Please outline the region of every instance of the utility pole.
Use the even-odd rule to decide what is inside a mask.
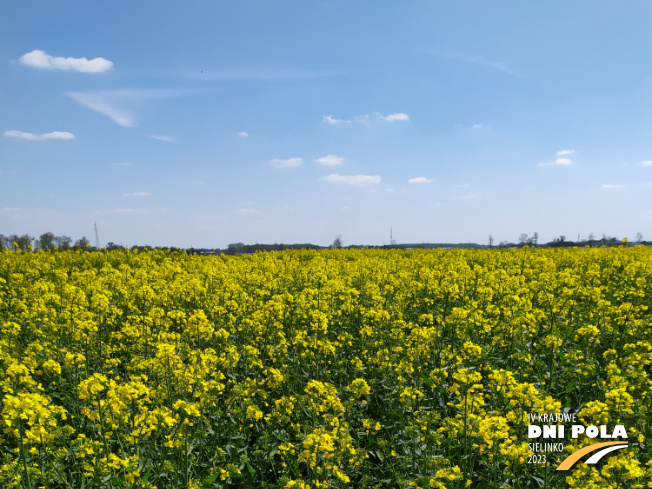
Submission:
[[[99,251],[100,246],[99,245],[99,240],[97,223],[98,222],[94,221],[95,243],[96,247]]]

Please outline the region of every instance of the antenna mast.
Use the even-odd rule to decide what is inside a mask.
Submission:
[[[98,222],[94,221],[95,243],[96,247],[99,251],[99,243],[98,230],[97,223]]]

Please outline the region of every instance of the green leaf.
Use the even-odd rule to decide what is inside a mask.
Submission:
[[[214,473],[214,474],[205,479],[202,484],[202,489],[207,489],[216,479],[219,475],[219,473]]]

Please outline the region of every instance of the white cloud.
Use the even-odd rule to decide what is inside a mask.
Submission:
[[[161,135],[155,135],[151,134],[153,135],[149,135],[149,137],[160,141],[171,143],[173,143],[177,141],[177,139],[173,137]]]
[[[395,122],[400,121],[410,121],[410,117],[407,113],[401,112],[394,113],[387,115],[383,115],[377,112],[370,114],[365,114],[359,115],[354,118],[354,121],[359,124],[368,124],[373,121]],[[332,115],[324,115],[321,122],[332,124],[334,125],[344,123],[351,123],[351,120],[338,119],[333,117]]]
[[[382,116],[383,119],[388,122],[403,121],[410,121],[410,118],[408,114],[404,113],[393,113],[386,116]]]
[[[422,184],[429,183],[432,181],[431,180],[425,177],[417,177],[408,180],[408,183],[413,184]]]
[[[143,215],[146,215],[151,213],[151,209],[145,208],[117,208],[113,211],[118,214]]]
[[[119,167],[129,167],[133,166],[133,163],[129,162],[116,162],[112,163],[112,166]]]
[[[484,123],[476,123],[478,124],[474,124],[470,127],[473,129],[482,129],[486,127]]]
[[[368,114],[361,114],[363,115],[359,115],[354,118],[355,122],[359,124],[369,124],[371,121],[371,116]],[[376,117],[381,120],[383,117],[376,113]]]
[[[395,122],[398,121],[410,121],[409,115],[405,113],[393,113],[386,116],[381,114],[377,112],[370,114],[366,114],[360,115],[355,117],[355,121],[360,124],[367,124],[373,121]]]
[[[558,158],[553,162],[543,162],[538,164],[539,167],[558,166],[568,166],[572,165],[572,160],[568,158]]]
[[[641,166],[652,166],[652,160],[645,160],[640,163]]]
[[[90,109],[106,116],[113,120],[117,124],[124,127],[132,127],[136,125],[135,120],[135,116],[129,110],[118,107],[114,105],[114,101],[110,100],[113,97],[108,97],[104,94],[93,92],[81,93],[83,92],[68,92],[67,95],[86,107]]]
[[[248,133],[244,131],[241,131],[237,133],[237,137],[238,136],[242,138],[246,138],[250,136],[249,135]]]
[[[332,183],[343,184],[351,186],[366,186],[379,184],[381,181],[381,177],[378,175],[373,176],[371,175],[341,175],[336,173],[321,178],[324,182]]]
[[[72,58],[54,57],[41,50],[35,50],[22,56],[17,60],[23,65],[39,69],[54,70],[75,71],[94,74],[101,73],[111,70],[113,66],[112,62],[100,57],[89,60],[85,58]]]
[[[301,166],[303,162],[302,158],[290,158],[288,159],[273,159],[269,161],[269,164],[275,168],[288,168]]]
[[[124,197],[147,197],[151,195],[151,193],[150,192],[138,191],[140,192],[124,193],[121,195]]]
[[[235,213],[239,215],[247,215],[258,214],[259,212],[257,209],[253,208],[242,208],[235,211]]]
[[[325,166],[337,166],[343,164],[344,158],[338,156],[333,154],[329,154],[314,160],[315,162]]]
[[[570,149],[566,149],[568,150],[563,150],[557,151],[556,155],[559,156],[566,156],[574,154],[577,151]]]
[[[41,141],[53,139],[68,140],[75,139],[75,135],[69,132],[55,131],[39,135],[37,134],[15,130],[9,130],[4,132],[5,137],[27,140],[32,140]]]
[[[188,90],[167,90],[125,89],[123,90],[97,91],[79,92],[67,92],[66,95],[75,100],[84,106],[108,117],[120,126],[127,127],[134,127],[136,124],[136,117],[131,108],[127,108],[126,106],[132,107],[142,102],[154,100],[161,100],[190,93]]]
[[[326,123],[332,124],[334,125],[344,123],[349,123],[352,121],[350,120],[337,119],[330,115],[324,115],[321,122]]]
[[[75,139],[75,137],[73,133],[62,131],[55,131],[41,135],[45,139],[55,139],[70,140]]]
[[[604,184],[600,187],[603,189],[610,190],[614,190],[626,188],[626,185],[622,184]]]

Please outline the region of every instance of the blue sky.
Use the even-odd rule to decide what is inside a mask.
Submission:
[[[134,1],[1,2],[0,12],[0,233],[38,236],[46,231],[94,241],[93,222],[98,222],[100,244],[224,247],[233,242],[330,244],[339,233],[345,244],[381,245],[389,242],[390,227],[397,242],[459,242],[516,241],[521,233],[538,233],[540,241],[590,235],[652,239],[652,39],[650,2],[366,1],[174,1]]]

